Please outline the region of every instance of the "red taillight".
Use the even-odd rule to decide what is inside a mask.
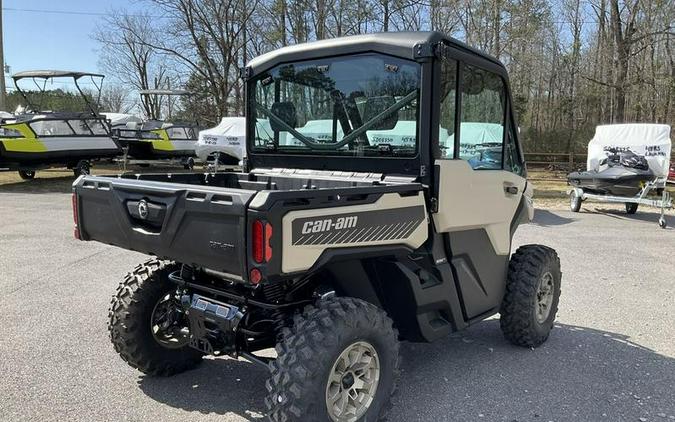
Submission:
[[[262,263],[264,258],[264,224],[260,220],[256,220],[253,224],[252,229],[252,252],[253,258],[256,263]]]
[[[79,220],[78,203],[77,196],[74,192],[72,195],[72,206],[73,216],[74,226],[74,230],[73,234],[75,238],[79,240],[81,239],[80,235],[79,226]]]
[[[271,224],[259,220],[255,220],[252,225],[252,253],[254,261],[257,263],[269,262],[272,257],[272,248],[270,244],[270,240],[273,232]]]
[[[250,275],[249,280],[252,284],[259,284],[262,279],[262,275],[259,269],[255,268],[254,268],[250,271]]]
[[[271,224],[267,223],[265,226],[265,234],[264,251],[265,261],[268,262],[271,260],[272,256],[272,248],[270,244],[270,242],[272,235],[272,228]]]

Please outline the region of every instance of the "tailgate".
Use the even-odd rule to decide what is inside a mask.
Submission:
[[[164,182],[106,177],[85,176],[80,178],[72,185],[78,201],[80,237],[84,240],[93,240],[156,256],[227,273],[238,278],[245,272],[246,254],[246,239],[245,226],[246,206],[251,198],[255,195],[255,191]]]

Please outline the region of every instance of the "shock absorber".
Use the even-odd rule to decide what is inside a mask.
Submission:
[[[276,283],[271,283],[263,285],[263,294],[266,300],[273,303],[279,303],[285,294],[285,289],[283,283],[278,282]],[[278,309],[271,312],[271,318],[273,322],[274,331],[279,342],[282,338],[284,329],[287,325],[287,314],[283,311]]]

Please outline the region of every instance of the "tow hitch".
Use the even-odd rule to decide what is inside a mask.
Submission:
[[[243,316],[238,307],[195,294],[190,295],[186,294],[181,297],[181,302],[188,318],[190,334],[190,346],[204,353],[217,356],[236,352],[235,340],[237,327]]]

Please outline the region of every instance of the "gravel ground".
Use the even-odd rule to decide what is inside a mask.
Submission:
[[[514,243],[544,243],[558,249],[564,274],[558,323],[547,343],[537,350],[515,348],[503,340],[497,320],[489,320],[434,344],[404,344],[401,386],[391,419],[395,421],[647,421],[675,420],[675,276],[675,229],[659,230],[656,215],[640,212],[630,218],[615,208],[585,205],[586,211],[575,215],[557,208],[537,210],[535,223],[520,228]],[[238,421],[262,418],[265,370],[247,362],[227,359],[207,360],[199,369],[167,379],[155,379],[142,376],[119,359],[108,342],[106,326],[108,302],[123,274],[145,258],[141,255],[96,243],[74,241],[69,195],[60,193],[22,194],[0,192],[0,287],[4,293],[0,299],[0,420],[81,420]],[[672,213],[668,223],[675,225]]]

